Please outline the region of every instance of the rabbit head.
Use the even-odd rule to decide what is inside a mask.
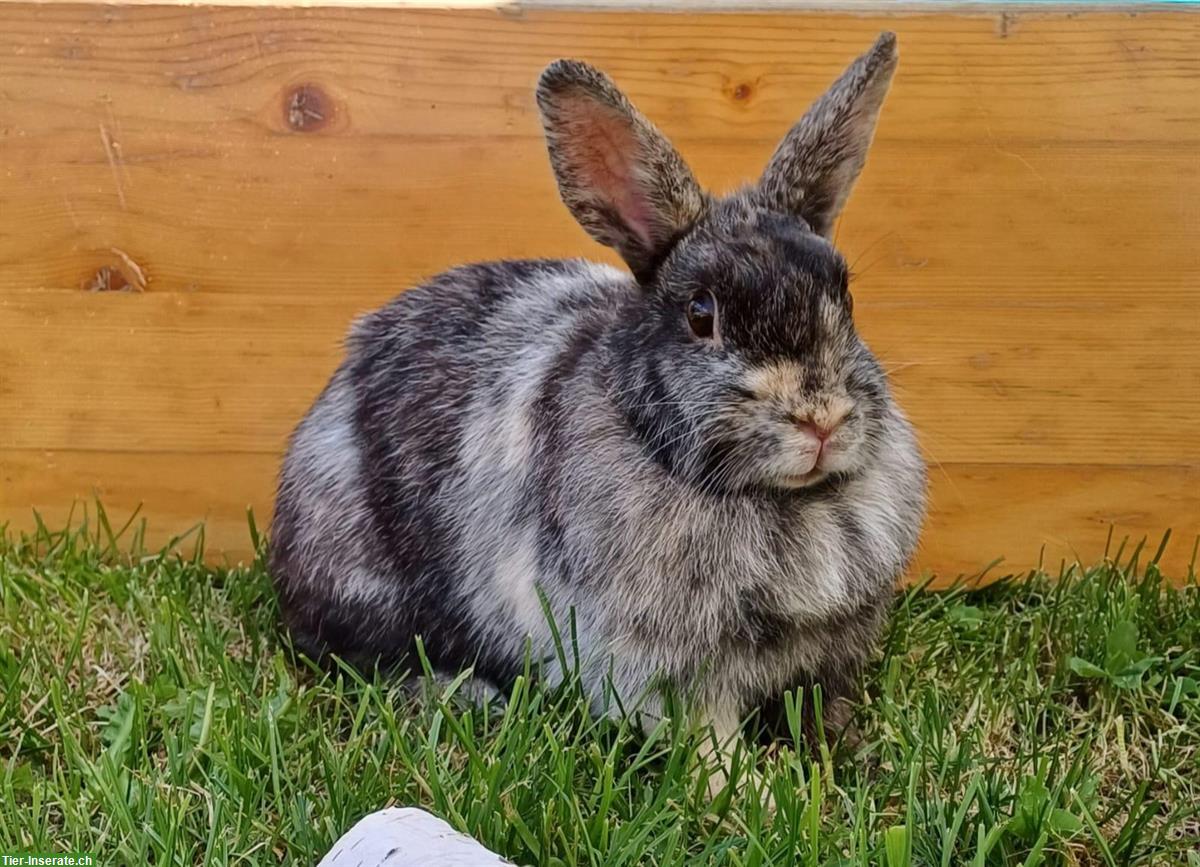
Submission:
[[[750,488],[783,491],[817,485],[864,468],[887,443],[887,420],[892,408],[883,372],[854,329],[846,263],[830,242],[834,222],[862,168],[897,60],[895,37],[887,32],[847,70],[784,137],[757,183],[722,198],[703,192],[677,151],[602,72],[578,61],[556,60],[542,74],[536,94],[561,199],[593,238],[618,250],[640,285],[608,343],[611,375],[609,394],[655,459],[675,473],[717,492]]]

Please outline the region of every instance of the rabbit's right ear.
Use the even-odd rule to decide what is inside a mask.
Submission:
[[[583,62],[559,59],[544,69],[537,86],[537,98],[551,162],[562,199],[582,227],[596,240],[617,250],[638,277],[651,272],[676,239],[702,214],[706,198],[685,163],[666,138],[636,109],[607,76]]]

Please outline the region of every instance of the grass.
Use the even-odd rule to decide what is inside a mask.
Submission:
[[[343,671],[331,676],[292,662],[280,640],[274,600],[262,566],[213,570],[194,557],[142,551],[137,533],[120,539],[101,514],[92,527],[0,540],[0,851],[91,851],[105,864],[312,864],[360,816],[389,804],[420,804],[522,865],[949,865],[1126,864],[1200,865],[1200,594],[1194,577],[1174,589],[1144,557],[1119,554],[1094,567],[1004,581],[977,591],[909,591],[899,597],[881,652],[863,687],[857,748],[835,743],[813,750],[777,744],[756,756],[777,808],[771,816],[754,793],[708,801],[703,780],[690,772],[699,739],[675,722],[644,738],[631,722],[591,720],[573,686],[551,691],[520,682],[507,705],[473,710],[444,686],[415,692]]]

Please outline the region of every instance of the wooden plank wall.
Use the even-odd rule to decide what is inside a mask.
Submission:
[[[887,363],[933,464],[933,506],[917,568],[954,576],[1004,556],[1008,569],[1101,555],[1107,535],[1176,533],[1165,562],[1181,575],[1200,524],[1200,18],[1185,11],[913,14],[884,17],[843,13],[726,14],[343,8],[134,7],[0,2],[0,519],[26,528],[33,507],[60,521],[74,498],[98,494],[119,515],[139,504],[162,535],[208,519],[208,543],[236,558],[247,554],[246,506],[265,521],[284,438],[334,367],[347,323],[416,280],[463,260],[536,255],[610,257],[586,239],[556,200],[530,93],[539,68],[557,55],[581,56],[607,69],[678,144],[703,180],[719,190],[757,172],[784,130],[854,55],[886,27],[898,31],[903,59],[872,156],[837,236],[854,270],[860,326]]]

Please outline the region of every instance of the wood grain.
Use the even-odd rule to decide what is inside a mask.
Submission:
[[[341,355],[340,343],[349,321],[381,300],[367,295],[341,295],[326,300],[278,295],[179,293],[94,293],[64,290],[10,290],[0,294],[0,310],[9,329],[0,364],[10,374],[0,384],[0,399],[15,410],[0,422],[0,447],[38,449],[278,452],[291,427],[319,392]],[[915,420],[930,459],[941,462],[1156,465],[1200,464],[1200,440],[1177,426],[1200,415],[1200,316],[1166,315],[1141,301],[1024,306],[1019,299],[998,298],[965,316],[956,301],[898,301],[887,291],[862,291],[855,303],[864,334],[887,364],[904,407]],[[1139,352],[1118,353],[1117,324],[1126,333],[1156,333],[1156,341]]]
[[[496,257],[582,255],[614,261],[576,228],[555,196],[530,95],[539,68],[556,55],[581,56],[607,69],[678,144],[703,180],[721,190],[755,175],[786,127],[881,28],[898,31],[903,59],[872,156],[837,234],[853,270],[861,329],[887,363],[935,468],[936,497],[920,568],[968,573],[1003,554],[1015,568],[1035,562],[1043,542],[1055,557],[1096,551],[1112,520],[1120,532],[1200,534],[1200,162],[1200,13],[1174,11],[864,15],[822,13],[732,14],[322,8],[113,6],[0,2],[0,516],[23,526],[33,505],[53,513],[96,488],[120,508],[144,499],[151,521],[172,531],[207,516],[210,545],[244,554],[244,506],[266,515],[275,464],[288,432],[335,364],[348,322],[422,277],[459,262]],[[1179,541],[1171,563],[1182,569],[1192,543]]]

